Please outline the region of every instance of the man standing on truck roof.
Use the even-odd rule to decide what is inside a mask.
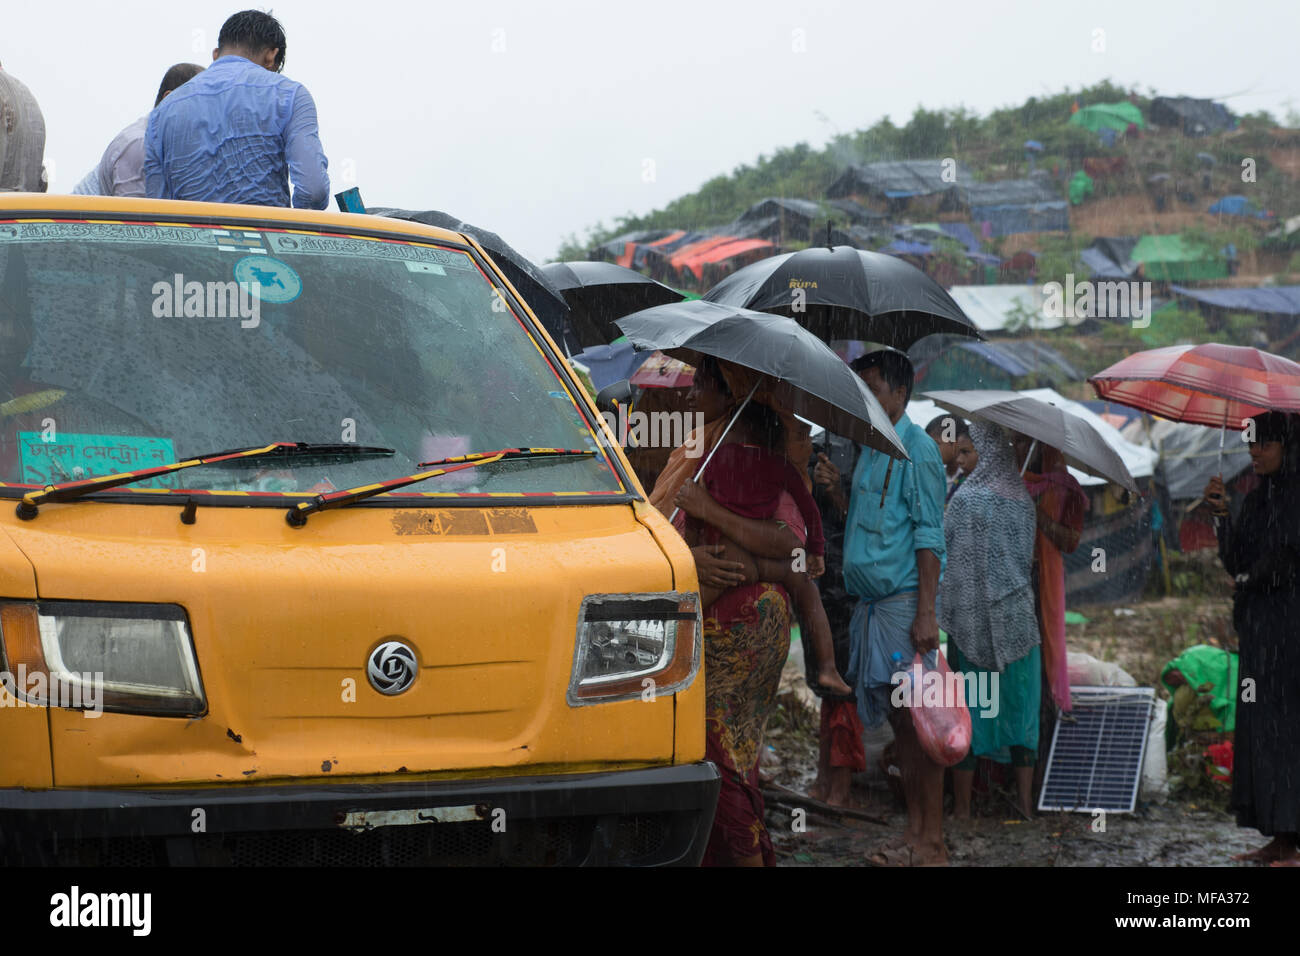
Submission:
[[[127,197],[145,197],[144,154],[144,139],[149,115],[145,114],[121,131],[110,143],[97,165],[72,189],[74,195],[97,195]],[[155,107],[162,103],[163,99],[186,82],[203,71],[203,66],[191,63],[182,63],[171,66],[163,77],[155,102]]]
[[[265,13],[249,9],[231,16],[221,28],[211,67],[166,98],[150,115],[145,136],[146,195],[155,198],[325,209],[329,198],[327,163],[319,138],[315,103],[306,87],[279,75],[285,60],[285,34],[277,19]],[[290,203],[289,179],[294,187]]]
[[[34,97],[27,87],[0,67],[0,134],[0,191],[43,192],[48,188],[43,165],[43,154],[46,133],[43,116]]]

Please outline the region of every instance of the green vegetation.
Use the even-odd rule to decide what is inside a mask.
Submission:
[[[1022,144],[1027,140],[1041,141],[1045,152],[1036,160],[1042,169],[1058,164],[1077,164],[1086,155],[1104,154],[1095,134],[1068,124],[1073,103],[1084,105],[1130,99],[1131,92],[1106,80],[1093,86],[1043,97],[1030,97],[1023,104],[994,111],[983,119],[964,107],[935,110],[918,108],[904,126],[896,126],[887,115],[870,127],[837,135],[821,150],[800,142],[709,180],[696,191],[672,201],[663,208],[641,216],[630,213],[615,219],[612,225],[597,224],[585,237],[567,236],[557,254],[558,259],[584,258],[589,248],[625,232],[646,229],[711,227],[730,221],[754,203],[771,196],[820,199],[846,165],[915,158],[952,157],[971,168],[979,180],[1024,176],[1028,169]],[[1135,96],[1136,103],[1144,113],[1149,109],[1150,97]]]

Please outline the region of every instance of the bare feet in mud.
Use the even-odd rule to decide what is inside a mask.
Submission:
[[[1237,854],[1232,857],[1233,861],[1264,863],[1283,863],[1287,865],[1300,865],[1287,862],[1297,860],[1297,848],[1295,844],[1276,836],[1266,845],[1258,849]]]
[[[941,841],[938,845],[909,842],[907,836],[899,836],[886,841],[867,854],[867,863],[872,866],[899,867],[947,866],[949,862],[946,847]]]

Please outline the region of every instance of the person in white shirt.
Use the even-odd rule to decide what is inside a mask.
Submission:
[[[149,117],[147,113],[121,131],[111,142],[97,165],[71,191],[77,195],[102,195],[126,197],[145,197],[144,154],[144,137]],[[164,75],[154,106],[161,104],[166,96],[203,70],[201,66],[189,62],[173,65]]]

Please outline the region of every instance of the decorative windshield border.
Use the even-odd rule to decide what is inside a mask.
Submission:
[[[499,492],[481,493],[435,492],[385,493],[374,497],[391,501],[407,498],[438,498],[449,502],[456,499],[511,498],[601,497],[621,501],[642,500],[610,445],[602,426],[590,418],[588,407],[576,399],[570,379],[560,368],[564,364],[538,333],[542,324],[524,308],[503,274],[488,272],[473,246],[450,240],[437,240],[374,230],[304,228],[302,224],[271,220],[237,220],[224,217],[187,217],[173,220],[125,212],[108,217],[80,218],[73,216],[51,216],[8,209],[0,218],[0,233],[5,225],[30,223],[37,224],[130,225],[209,230],[246,231],[380,242],[429,250],[452,249],[465,252],[486,281],[506,294],[510,312],[548,365],[598,444],[606,467],[621,485],[618,491],[603,490],[564,492]],[[116,494],[166,496],[218,496],[277,499],[315,497],[313,493],[293,492],[222,491],[173,489],[115,489]],[[46,486],[0,482],[0,489],[42,489]],[[111,500],[111,495],[97,492],[96,499]],[[73,241],[81,237],[65,236],[61,241]],[[537,329],[523,320],[526,314]],[[0,237],[0,242],[18,237]],[[11,497],[0,490],[0,497]]]

